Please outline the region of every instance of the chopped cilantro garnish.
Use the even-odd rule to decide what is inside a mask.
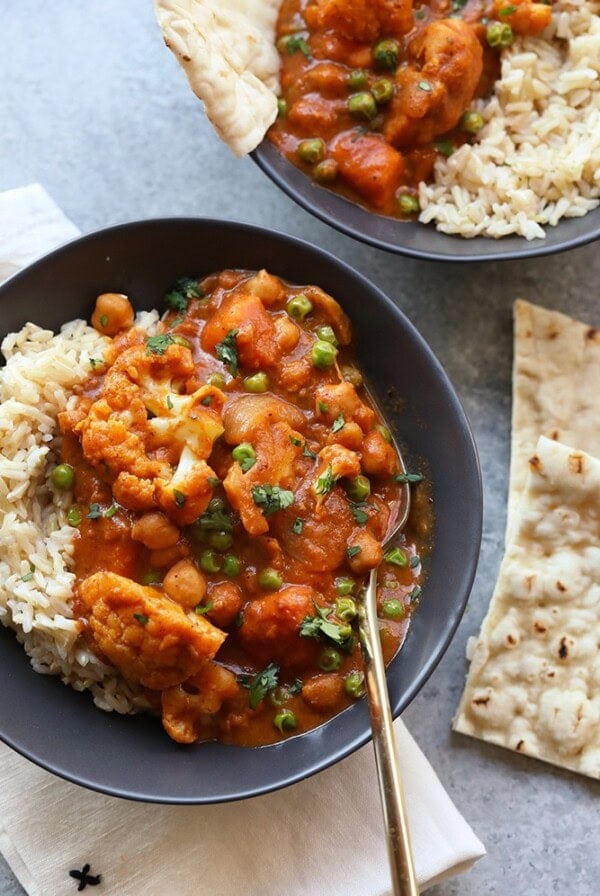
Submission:
[[[146,354],[163,355],[170,345],[174,344],[175,340],[173,336],[169,334],[158,334],[147,338],[146,345]]]
[[[291,55],[298,50],[300,50],[307,60],[311,60],[312,56],[309,45],[304,37],[298,33],[294,35],[291,35],[285,44],[287,52]]]
[[[119,508],[119,504],[113,503],[104,511],[103,515],[105,518],[110,519],[116,514]]]
[[[103,328],[107,326],[108,322],[108,316],[104,314],[100,318],[100,324]]]
[[[213,400],[213,396],[212,395],[208,395],[202,399],[200,403],[204,406],[210,406]]]
[[[233,377],[237,376],[238,364],[238,356],[236,338],[238,331],[237,329],[232,329],[226,335],[222,341],[218,343],[215,348],[216,356],[219,360],[228,366]]]
[[[336,433],[343,428],[345,424],[345,420],[344,416],[341,412],[333,423],[332,428],[332,433]]]
[[[32,580],[35,572],[36,566],[32,563],[30,563],[29,572],[21,576],[21,580],[26,583]]]
[[[352,545],[346,549],[347,558],[351,559],[362,552],[362,548],[358,545]]]
[[[294,436],[290,436],[290,441],[292,445],[296,447],[300,447],[302,445],[302,441],[296,437]]]
[[[318,409],[320,413],[325,414],[329,411],[328,406],[325,402],[319,401],[318,404]]]
[[[176,284],[174,288],[165,295],[165,303],[168,308],[182,313],[186,311],[190,300],[194,298],[205,298],[204,293],[198,286],[197,282],[190,278],[181,278]]]
[[[296,534],[301,534],[303,530],[304,524],[303,520],[299,517],[295,519],[295,520],[292,526],[292,531]]]
[[[209,505],[208,509],[199,516],[194,525],[205,530],[230,532],[233,527],[232,517],[223,510],[223,502],[218,499],[213,499]]]
[[[264,485],[256,486],[251,489],[253,499],[256,505],[261,507],[264,516],[268,516],[276,512],[284,509],[290,506],[294,503],[294,495],[292,491],[282,489],[278,486],[271,486],[269,483]]]
[[[315,493],[318,495],[325,495],[331,491],[335,484],[336,478],[333,473],[332,466],[330,463],[326,470],[322,475],[318,477],[315,487]]]
[[[351,504],[351,511],[355,521],[359,526],[364,526],[368,520],[368,513],[366,513],[364,508],[369,508],[373,506],[367,502],[357,502]]]
[[[421,595],[422,591],[421,587],[417,585],[413,587],[413,588],[409,594],[409,600],[411,604],[418,600]]]
[[[249,683],[249,703],[251,708],[255,709],[268,693],[277,687],[280,669],[275,663],[270,663],[265,669],[255,675]]]
[[[181,508],[185,505],[187,498],[185,494],[175,488],[173,491],[176,505]]]
[[[505,17],[511,15],[517,11],[517,6],[513,5],[509,5],[504,7],[499,10],[499,15]]]
[[[170,410],[172,410],[174,406],[170,395],[167,395],[166,402],[167,408]]]
[[[133,615],[136,620],[141,624],[139,625],[145,625],[149,622],[149,617],[141,613],[134,613]]]
[[[100,518],[103,514],[99,503],[91,503],[89,506],[89,511],[86,518],[94,520]]]
[[[432,92],[432,86],[429,81],[424,80],[420,80],[422,81],[419,81],[417,86],[422,90],[426,92]]]
[[[303,687],[303,683],[301,679],[295,679],[293,683],[289,687],[289,693],[292,695],[296,695],[301,692]]]
[[[420,482],[424,479],[423,475],[418,473],[412,473],[405,472],[395,475],[394,479],[397,483],[404,484],[406,483],[411,484],[416,484]]]
[[[419,555],[413,555],[410,560],[409,562],[409,566],[412,570],[413,569],[419,566],[421,562]]]
[[[205,604],[199,604],[193,609],[197,615],[204,615],[208,613],[214,606],[214,601],[210,600]]]
[[[97,366],[102,365],[105,363],[105,362],[103,358],[90,358],[89,361],[92,370],[95,370]]]
[[[303,455],[312,459],[314,459],[317,457],[316,453],[315,453],[309,448],[308,443],[305,442],[303,450]]]
[[[341,623],[329,620],[333,609],[325,607],[320,607],[317,603],[313,601],[317,615],[313,616],[307,615],[300,624],[299,633],[301,636],[332,641],[337,645],[343,648],[350,646],[352,638],[352,633],[350,627],[345,623]]]

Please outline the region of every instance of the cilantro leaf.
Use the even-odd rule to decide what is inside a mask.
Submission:
[[[364,508],[369,508],[372,506],[367,502],[357,502],[351,504],[351,511],[355,521],[358,525],[363,526],[367,523],[369,517]]]
[[[303,455],[312,459],[314,459],[318,456],[308,447],[308,443],[305,442],[303,450]]]
[[[174,496],[176,505],[180,508],[184,506],[188,497],[183,493],[177,489],[173,489]]]
[[[30,567],[28,572],[22,576],[21,575],[21,580],[25,583],[31,581],[33,578],[36,568],[34,564],[30,562]]]
[[[299,630],[299,634],[304,637],[308,637],[320,640],[323,639],[330,641],[343,648],[351,646],[352,633],[349,634],[349,626],[345,623],[336,622],[329,619],[332,612],[332,608],[322,607],[313,601],[317,615],[313,616],[307,615],[300,624]]]
[[[303,520],[299,517],[295,519],[295,520],[292,526],[292,531],[296,534],[301,534],[303,530],[304,524]]]
[[[225,512],[221,501],[213,499],[215,503],[211,502],[207,510],[202,513],[193,524],[203,530],[231,532],[233,525],[233,521],[230,515]]]
[[[100,518],[103,514],[99,503],[91,503],[89,506],[89,511],[86,518],[93,520]]]
[[[333,423],[332,428],[332,433],[336,433],[343,428],[345,424],[345,420],[344,416],[341,412]]]
[[[268,516],[276,512],[284,509],[290,506],[294,503],[294,495],[292,491],[282,489],[278,486],[272,486],[268,483],[261,486],[256,486],[251,489],[252,496],[255,504],[261,508],[264,516]]]
[[[173,336],[169,334],[159,334],[148,337],[146,341],[146,355],[154,354],[160,356],[164,354],[169,346],[175,342],[175,340]]]
[[[233,377],[237,376],[238,364],[238,355],[236,337],[238,333],[238,329],[232,329],[226,335],[222,341],[218,343],[215,348],[216,356],[220,361],[228,366]]]
[[[139,625],[145,625],[149,622],[149,617],[144,614],[138,613],[134,613],[133,615],[136,620],[141,624]]]
[[[322,475],[318,477],[315,487],[315,493],[318,495],[325,495],[332,490],[336,482],[336,478],[333,473],[332,465],[330,463],[326,470]]]
[[[362,548],[358,545],[351,545],[346,550],[346,554],[349,559],[351,559],[362,552]]]
[[[394,476],[394,481],[401,484],[416,484],[423,481],[424,477],[422,474],[414,473],[403,472]]]
[[[186,312],[190,300],[194,298],[204,298],[205,295],[198,285],[196,281],[190,278],[180,278],[177,282],[174,288],[165,295],[165,303],[167,307],[180,313]]]
[[[249,684],[249,703],[251,708],[255,709],[268,693],[270,691],[277,687],[280,670],[278,664],[270,663],[265,669],[255,675],[251,680]]]
[[[296,35],[291,35],[285,44],[287,52],[291,55],[298,50],[301,51],[307,60],[311,60],[312,56],[309,45],[304,37],[300,34],[294,34]]]
[[[296,695],[301,692],[303,687],[303,683],[301,679],[295,679],[293,683],[289,687],[289,693],[292,695]]]
[[[214,601],[210,600],[205,604],[199,604],[194,608],[194,612],[198,615],[204,615],[208,613],[214,606]]]

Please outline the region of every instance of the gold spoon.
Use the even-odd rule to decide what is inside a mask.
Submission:
[[[397,754],[385,669],[379,633],[376,600],[378,568],[371,570],[359,624],[359,630],[366,689],[386,835],[392,882],[392,896],[418,896],[419,892],[416,878],[404,795]],[[410,486],[405,483],[395,517],[391,522],[384,543],[384,548],[406,525],[410,509]],[[406,472],[400,451],[394,441],[402,472]]]

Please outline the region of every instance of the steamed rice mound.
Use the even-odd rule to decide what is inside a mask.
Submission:
[[[594,0],[560,0],[553,4],[553,22],[540,38],[518,38],[502,55],[502,70],[492,98],[474,104],[486,122],[474,145],[465,144],[448,158],[436,162],[434,184],[420,184],[421,223],[435,222],[438,230],[467,237],[482,235],[496,238],[515,233],[529,239],[545,237],[543,225],[555,225],[563,217],[581,217],[600,203],[600,4]]]
[[[112,669],[91,653],[80,636],[71,606],[74,576],[70,569],[75,529],[68,525],[67,512],[72,499],[70,493],[53,491],[49,475],[58,455],[58,413],[67,407],[74,387],[88,376],[91,368],[90,359],[101,359],[108,341],[81,320],[64,325],[59,335],[28,323],[19,333],[6,336],[1,347],[7,365],[0,369],[0,623],[15,630],[27,653],[36,672],[56,675],[78,690],[91,689],[96,704],[103,709],[130,712],[147,705],[145,700]]]

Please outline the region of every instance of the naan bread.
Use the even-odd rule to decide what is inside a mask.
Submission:
[[[476,646],[463,696],[453,726],[456,730],[595,778],[600,778],[600,550],[600,459],[542,437],[529,464],[529,471],[514,528],[514,538],[508,545],[494,594]]]
[[[600,330],[556,312],[539,307],[522,300],[517,300],[514,309],[515,325],[511,461],[507,531],[507,544],[514,531],[517,510],[527,473],[527,463],[541,434],[600,457]]]
[[[238,157],[250,152],[261,142],[266,132],[277,116],[277,95],[279,91],[279,58],[275,45],[275,30],[280,0],[155,0],[155,11],[166,44],[176,57],[184,70],[193,91],[204,102],[207,115],[218,134]]]

